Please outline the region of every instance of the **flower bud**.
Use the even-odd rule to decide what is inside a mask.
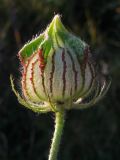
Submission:
[[[90,52],[89,47],[86,43],[79,38],[68,32],[65,28],[61,22],[59,15],[56,15],[50,24],[44,32],[34,39],[26,44],[19,52],[19,56],[21,63],[23,67],[22,80],[21,80],[23,96],[20,101],[23,100],[25,104],[30,105],[28,106],[33,106],[33,111],[35,106],[39,107],[41,103],[44,109],[46,103],[49,107],[45,110],[53,110],[77,108],[83,107],[83,108],[91,105],[98,101],[107,90],[109,84],[107,84],[105,80],[101,80],[98,77],[94,63]],[[89,102],[82,102],[85,98],[91,96],[89,95],[93,95]]]

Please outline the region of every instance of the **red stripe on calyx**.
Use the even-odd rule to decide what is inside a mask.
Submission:
[[[63,48],[62,55],[63,69],[63,73],[62,77],[63,83],[63,93],[62,93],[64,97],[66,86],[66,76],[65,78],[66,74],[66,69],[67,67],[65,57],[65,51]]]
[[[46,64],[43,54],[43,53],[42,49],[39,49],[38,52],[39,58],[39,62],[40,74],[42,78],[42,84],[45,95],[47,96],[44,82],[44,71]]]
[[[89,52],[89,46],[86,46],[83,52],[84,52],[83,60],[81,64],[81,68],[82,74],[81,72],[83,79],[83,86],[82,84],[83,88],[82,86],[80,97],[81,96],[84,94],[85,80],[86,82],[85,77],[85,72],[86,66],[88,62],[89,54],[90,50]]]
[[[84,50],[84,54],[82,66],[83,68],[82,67],[83,71],[84,71],[86,67],[87,61],[88,63],[88,58],[90,57],[88,57],[90,50],[89,52],[89,47],[87,46]]]
[[[25,65],[23,71],[22,76],[22,80],[21,84],[22,82],[22,87],[26,94],[26,81],[25,83],[26,79],[26,69],[27,65]]]
[[[22,66],[24,66],[25,65],[24,60],[21,56],[21,54],[22,53],[18,52],[18,55],[17,55],[20,61]]]
[[[39,98],[38,94],[35,87],[34,80],[34,67],[37,62],[38,62],[38,58],[36,61],[32,63],[31,74],[30,80],[33,88],[33,90],[38,98]]]
[[[52,56],[52,63],[51,61],[52,65],[52,71],[50,73],[50,91],[52,94],[53,88],[53,76],[55,69],[55,63],[54,59],[55,55],[55,51]]]
[[[81,72],[81,77],[80,78],[81,78],[81,82],[80,83],[81,83],[81,86],[78,93],[80,94],[80,93],[82,93],[84,87],[84,74],[82,70],[82,64],[79,56],[78,53],[75,52],[74,53],[78,62],[79,65],[80,71]],[[80,76],[80,75],[79,76]]]
[[[41,71],[41,74],[43,74],[45,67],[46,63],[44,58],[42,49],[39,49],[38,52],[39,56],[39,60],[40,64],[39,66]]]
[[[77,86],[77,82],[78,84],[77,80],[78,72],[75,67],[75,63],[73,58],[72,55],[68,49],[67,52],[70,57],[72,63],[72,67],[74,74],[74,80],[75,88],[74,88],[76,92]]]
[[[23,65],[24,69],[23,67],[22,80],[22,84],[24,91],[27,97],[28,96],[30,99],[31,97],[27,90],[26,83],[27,82],[26,78],[27,70],[31,60],[32,60],[32,59],[36,54],[35,53],[27,60],[26,64]],[[24,96],[25,96],[25,95],[24,94]]]
[[[90,83],[87,90],[84,91],[81,96],[83,97],[88,95],[89,94],[89,90],[90,92],[92,88],[94,83],[95,77],[95,75],[92,67],[90,63],[88,61],[88,66],[90,70],[92,78],[91,76],[91,78]],[[86,80],[87,79],[83,80],[86,81]],[[85,87],[85,82],[84,85]]]
[[[88,66],[89,66],[92,78],[90,85],[90,87],[91,89],[93,82],[94,84],[95,76],[94,70],[92,66],[88,61]]]
[[[20,61],[22,66],[26,66],[24,65],[33,58],[36,52],[33,52],[31,56],[30,57],[25,59],[21,56],[21,52],[19,52],[18,55],[17,55]]]
[[[22,85],[23,91],[25,98],[27,95],[30,99],[30,96],[27,90],[26,85],[26,74],[29,63],[29,60],[28,63],[24,65],[24,70],[22,76]]]

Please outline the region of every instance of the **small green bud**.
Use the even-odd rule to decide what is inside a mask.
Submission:
[[[54,111],[63,109],[80,108],[85,108],[92,105],[98,101],[105,93],[109,87],[109,83],[107,84],[105,80],[99,80],[102,78],[98,78],[98,74],[94,65],[91,53],[90,54],[89,46],[83,41],[79,38],[68,32],[61,22],[59,15],[56,15],[50,24],[44,32],[34,39],[28,43],[24,45],[24,46],[19,52],[19,57],[21,61],[23,67],[22,82],[21,80],[22,86],[23,98],[21,98],[26,105],[33,106],[32,109],[36,111],[36,106],[44,110],[49,111]],[[89,101],[85,102],[84,99],[92,95],[92,97]]]

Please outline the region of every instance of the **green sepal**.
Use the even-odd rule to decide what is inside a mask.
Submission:
[[[85,51],[86,46],[88,46],[86,43],[79,38],[69,33],[70,34],[66,37],[66,41],[68,44],[74,51],[79,57],[80,60],[83,59],[84,53],[84,49]]]
[[[42,44],[39,46],[42,50],[44,59],[45,59],[46,62],[47,60],[48,55],[52,52],[50,52],[52,48],[53,48],[52,43],[50,39],[45,39],[47,40],[44,40]]]
[[[51,48],[51,47],[55,47],[57,43],[57,38],[62,40],[59,41],[64,41],[65,37],[68,33],[68,32],[63,25],[60,19],[60,16],[58,15],[56,15],[53,19],[49,26],[48,26],[44,32],[34,39],[29,42],[25,44],[19,52],[19,56],[22,61],[25,62],[27,59],[28,58],[36,51],[37,51],[38,48],[42,48],[43,50],[43,55],[46,60],[48,55]]]
[[[52,42],[52,44],[55,50],[56,49],[59,47],[64,47],[65,41],[66,38],[69,33],[62,23],[59,15],[55,15],[55,16],[50,24],[47,28],[45,32],[46,32],[45,34],[47,35]]]
[[[52,38],[53,34],[56,33],[54,34],[61,33],[63,35],[65,35],[69,33],[66,29],[62,23],[60,19],[60,16],[59,15],[55,15],[55,16],[49,26],[47,27],[46,32],[48,35],[49,36]]]
[[[25,44],[21,50],[19,51],[19,55],[22,60],[24,61],[28,60],[26,59],[28,58],[36,51],[37,51],[38,48],[44,39],[44,34],[40,34],[39,36],[29,42]]]

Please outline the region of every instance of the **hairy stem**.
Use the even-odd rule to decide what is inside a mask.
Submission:
[[[56,160],[57,159],[57,155],[59,150],[60,140],[61,142],[61,136],[63,131],[64,123],[65,119],[64,121],[65,113],[63,112],[56,112],[55,115],[55,130],[53,136],[52,142],[49,155],[49,159],[47,160]]]

